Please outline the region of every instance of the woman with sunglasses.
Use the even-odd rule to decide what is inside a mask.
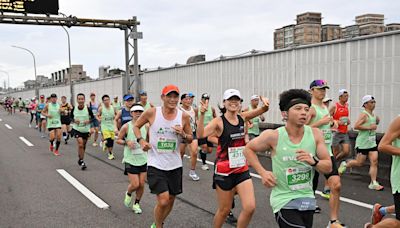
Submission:
[[[242,98],[240,92],[234,89],[229,89],[224,92],[223,101],[222,116],[215,118],[204,128],[204,120],[205,114],[210,107],[208,107],[208,100],[201,102],[200,113],[200,118],[198,122],[198,132],[199,138],[205,138],[215,134],[218,138],[218,143],[213,181],[213,188],[216,189],[218,205],[218,208],[214,218],[214,227],[218,228],[222,226],[230,211],[234,195],[238,194],[241,200],[242,210],[237,222],[237,227],[247,227],[255,210],[255,200],[253,184],[250,175],[248,165],[243,154],[243,150],[245,145],[245,122],[269,110],[269,101],[265,98],[260,98],[264,104],[263,107],[258,108],[251,111],[240,113]]]
[[[373,112],[375,108],[376,101],[372,95],[367,95],[362,98],[362,106],[364,109],[358,118],[355,124],[354,128],[359,131],[356,139],[356,143],[355,147],[357,152],[357,156],[355,160],[342,161],[338,170],[340,174],[343,174],[347,168],[357,167],[361,167],[365,163],[367,156],[370,161],[370,168],[369,173],[371,178],[371,182],[368,187],[369,189],[379,191],[383,190],[384,187],[377,182],[378,162],[378,153],[376,139],[376,130],[380,120]]]
[[[125,165],[125,169],[124,174],[127,175],[130,182],[125,197],[124,203],[126,207],[131,208],[137,215],[142,213],[139,203],[144,191],[144,187],[147,173],[147,153],[142,150],[140,144],[138,143],[133,130],[133,126],[135,122],[140,116],[144,111],[143,105],[138,104],[134,104],[130,109],[130,113],[132,117],[132,120],[122,126],[118,135],[117,143],[124,146],[124,156],[122,161]],[[147,126],[143,126],[140,130],[142,138],[147,138]],[[132,202],[132,193],[136,192],[135,202]]]

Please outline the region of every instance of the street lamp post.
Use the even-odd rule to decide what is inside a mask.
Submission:
[[[9,92],[10,88],[10,77],[8,72],[3,70],[0,70],[0,72],[5,73],[7,75],[8,79],[8,83],[7,92]]]
[[[37,79],[36,62],[35,56],[33,52],[26,48],[13,45],[12,46],[12,47],[24,50],[28,52],[32,55],[34,64],[34,68],[35,82],[35,96],[38,97],[39,95],[39,91]]]
[[[74,98],[73,91],[72,74],[71,54],[70,41],[70,37],[69,33],[65,27],[64,26],[60,26],[63,28],[67,35],[68,43],[68,47],[69,65],[69,69],[68,74],[70,86],[70,101],[71,105],[74,105],[74,101],[73,96]],[[62,16],[67,17],[66,15],[60,12],[58,13],[62,15]]]

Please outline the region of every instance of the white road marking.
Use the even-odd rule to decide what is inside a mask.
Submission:
[[[25,138],[21,136],[20,138],[19,136],[20,140],[21,140],[28,146],[33,147],[31,146],[35,146]]]
[[[0,119],[0,121],[1,123],[2,119]]]
[[[56,171],[63,177],[80,192],[86,197],[94,204],[99,208],[103,209],[105,210],[109,208],[109,205],[106,203],[92,192],[77,180],[67,172],[63,169],[57,169]]]
[[[9,129],[13,129],[10,125],[6,124],[4,125]]]
[[[373,205],[369,204],[354,200],[344,197],[340,197],[340,200],[343,202],[349,203],[358,206],[363,207],[368,209],[372,209],[373,207]],[[250,173],[251,176],[256,178],[261,179],[261,176],[257,174],[253,173]],[[214,162],[211,162],[206,160],[206,163],[210,165],[214,165]],[[322,195],[322,192],[317,190],[315,194]],[[189,158],[191,157],[187,155],[183,155],[185,156],[184,157]],[[202,161],[201,159],[197,159],[197,161],[201,162]]]

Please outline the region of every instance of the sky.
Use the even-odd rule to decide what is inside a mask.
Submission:
[[[137,29],[143,33],[143,39],[139,41],[139,62],[143,68],[168,67],[176,63],[184,64],[191,55],[205,54],[208,61],[217,58],[221,55],[228,56],[235,55],[249,51],[253,49],[267,51],[273,50],[273,33],[276,28],[295,23],[296,15],[305,12],[322,12],[322,24],[339,24],[343,26],[354,24],[354,16],[369,13],[380,13],[385,15],[385,23],[400,23],[400,0],[386,0],[382,1],[370,0],[327,0],[321,1],[299,0],[282,0],[278,1],[260,0],[204,0],[200,1],[186,0],[119,0],[115,1],[105,0],[59,0],[59,12],[81,18],[110,19],[129,19],[136,15],[141,23]],[[61,27],[53,26],[40,26],[0,24],[0,71],[7,71],[10,76],[10,87],[22,86],[24,81],[34,78],[33,61],[31,56],[25,51],[10,47],[16,45],[30,49],[36,55],[37,74],[51,77],[51,73],[68,67],[67,35]],[[91,78],[98,78],[98,68],[102,65],[108,65],[112,68],[119,68],[124,69],[124,32],[118,29],[88,28],[73,27],[68,29],[71,39],[71,48],[72,64],[82,64],[84,69]],[[0,86],[3,86],[3,81],[7,78],[5,74],[0,72]]]

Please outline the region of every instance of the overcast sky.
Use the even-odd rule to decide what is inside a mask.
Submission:
[[[141,23],[138,30],[144,32],[144,39],[139,41],[139,61],[143,68],[151,68],[159,66],[170,66],[176,63],[185,63],[189,56],[199,54],[206,54],[206,60],[214,59],[221,55],[229,56],[245,52],[253,49],[269,51],[273,49],[273,31],[277,28],[294,23],[296,15],[307,11],[321,12],[323,17],[323,24],[329,23],[340,24],[344,26],[354,24],[354,16],[366,13],[380,13],[385,14],[385,23],[400,22],[400,1],[396,0],[377,1],[373,0],[329,0],[321,1],[299,0],[281,0],[277,1],[257,0],[204,0],[200,1],[184,0],[118,0],[114,1],[106,0],[59,0],[60,12],[82,18],[111,19],[128,19],[136,15]],[[47,26],[32,26],[0,24],[0,70],[9,71],[11,82],[11,87],[22,85],[23,81],[34,78],[32,57],[26,52],[11,47],[11,45],[18,45],[32,50],[36,54],[38,74],[50,77],[52,73],[68,66],[67,38],[65,33],[61,27]],[[107,65],[124,69],[124,52],[123,31],[116,29],[102,29],[73,27],[69,29],[71,40],[72,64],[82,64],[90,77],[98,78],[98,66]],[[1,87],[3,84],[4,74],[0,73]]]

